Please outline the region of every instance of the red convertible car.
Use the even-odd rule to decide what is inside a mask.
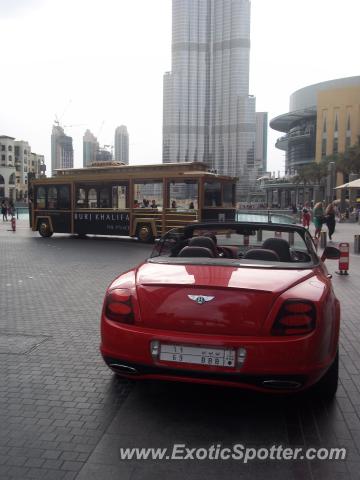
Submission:
[[[280,224],[235,222],[216,224],[193,224],[184,228],[171,230],[156,244],[150,258],[138,267],[122,274],[111,283],[106,292],[101,319],[101,353],[108,366],[120,376],[138,379],[158,379],[212,384],[281,393],[301,391],[313,386],[324,397],[332,397],[336,392],[338,380],[338,354],[340,310],[324,260],[339,258],[339,250],[333,247],[326,247],[320,260],[309,232],[301,226]]]

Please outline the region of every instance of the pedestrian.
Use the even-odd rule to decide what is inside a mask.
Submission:
[[[8,209],[8,214],[12,217],[16,216],[15,215],[15,209],[13,201],[10,201]]]
[[[302,223],[305,228],[309,229],[310,226],[310,222],[311,216],[309,209],[309,205],[306,201],[302,209]]]
[[[190,202],[189,207],[189,209],[194,209],[194,203],[192,202]]]
[[[328,230],[329,239],[332,240],[332,236],[335,230],[336,221],[335,216],[335,209],[333,203],[330,203],[327,207],[325,211],[325,220]]]
[[[291,208],[293,214],[297,214],[298,210],[295,204],[293,204],[292,203]]]
[[[5,200],[3,200],[1,204],[1,208],[2,218],[3,221],[7,221],[7,206]]]
[[[157,205],[155,199],[153,199],[151,204],[151,208],[155,209],[156,207],[157,209]]]
[[[176,201],[174,200],[173,199],[171,206],[171,208],[176,209],[177,207]]]
[[[322,225],[324,221],[324,217],[323,202],[317,202],[314,207],[313,212],[313,221],[315,228],[315,238],[319,238],[320,236]]]

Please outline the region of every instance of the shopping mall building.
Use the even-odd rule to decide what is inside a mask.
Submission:
[[[271,206],[279,206],[285,208],[293,204],[302,204],[306,201],[315,201],[334,198],[334,186],[348,180],[341,175],[337,175],[329,170],[328,178],[319,184],[301,185],[293,183],[292,179],[300,168],[313,162],[320,162],[323,157],[343,152],[349,147],[359,142],[360,130],[360,76],[327,81],[308,86],[297,91],[291,95],[289,112],[278,116],[270,121],[270,127],[284,134],[276,141],[276,147],[285,152],[285,177],[274,179],[261,179],[261,186],[266,192],[266,203]]]

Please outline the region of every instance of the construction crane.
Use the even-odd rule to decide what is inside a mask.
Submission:
[[[61,126],[60,122],[72,101],[70,98],[69,101],[65,108],[64,109],[59,119],[56,113],[55,115],[55,119],[54,123],[58,126]]]
[[[99,130],[96,136],[98,138],[101,132],[105,122],[105,120],[103,120],[99,128]]]

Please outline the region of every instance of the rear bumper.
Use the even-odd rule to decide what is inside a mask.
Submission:
[[[164,380],[211,384],[263,391],[275,391],[280,393],[304,390],[319,380],[331,365],[335,357],[337,349],[337,338],[333,345],[320,345],[316,331],[305,337],[241,337],[204,335],[151,329],[115,323],[103,317],[100,350],[107,365],[118,374],[127,378]],[[150,346],[153,339],[165,343],[188,345],[218,346],[234,348],[245,348],[247,353],[246,359],[242,367],[230,370],[223,367],[209,367],[191,364],[162,362],[152,359]]]
[[[131,378],[139,380],[151,379],[156,380],[179,381],[212,384],[244,388],[262,391],[274,391],[281,392],[300,391],[306,386],[308,378],[303,375],[248,375],[237,372],[233,373],[219,372],[209,372],[194,370],[187,370],[180,368],[172,368],[163,366],[151,365],[144,365],[117,358],[103,357],[107,365],[116,373],[126,378]]]

